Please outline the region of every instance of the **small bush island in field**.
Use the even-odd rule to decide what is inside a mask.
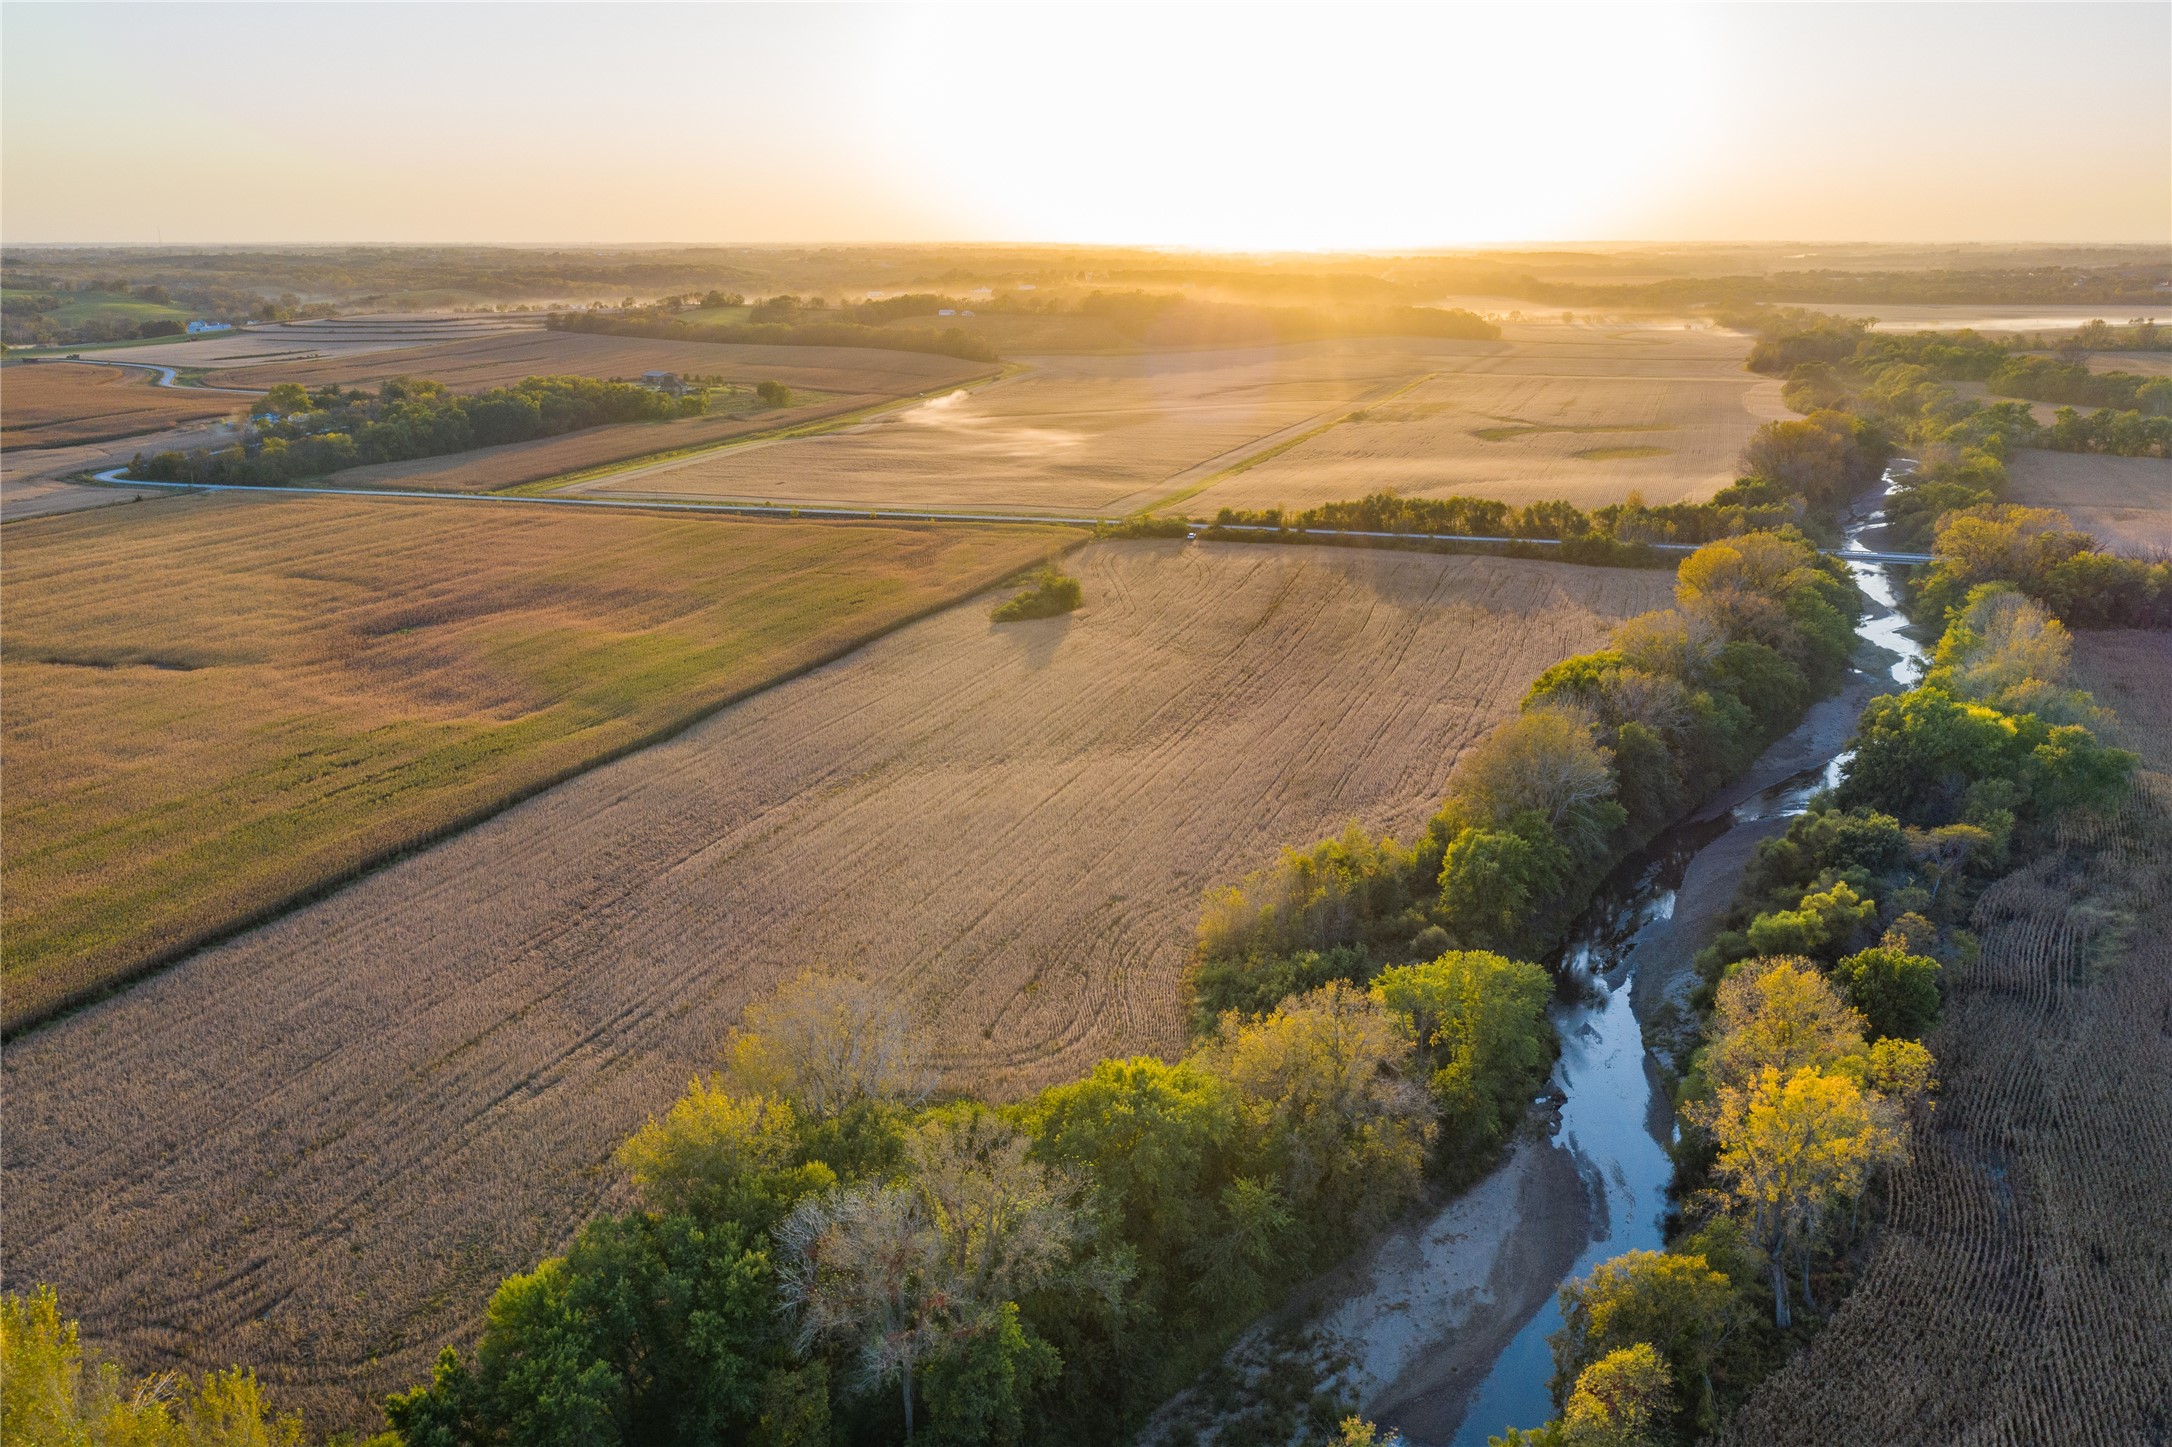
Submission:
[[[1031,577],[1027,586],[994,610],[991,616],[998,623],[1060,616],[1075,610],[1082,604],[1083,594],[1080,582],[1050,565],[1037,570]]]

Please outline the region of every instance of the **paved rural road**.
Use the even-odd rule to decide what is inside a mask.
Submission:
[[[660,500],[438,492],[434,491],[144,482],[126,478],[124,466],[92,475],[94,481],[116,486],[151,487],[180,492],[232,492],[355,497],[384,500],[520,504],[683,512],[817,520],[926,522],[965,522],[1007,525],[1121,526],[1127,519],[1063,515],[777,506],[760,504],[675,502]],[[1559,540],[1478,535],[1410,534],[1376,531],[1322,529],[1307,534],[1325,540],[1341,538],[1559,547]],[[1911,564],[1932,562],[1930,554],[1827,550],[1826,554],[1866,562]],[[1220,532],[1274,534],[1280,530],[1263,525],[1222,525]],[[1653,543],[1654,551],[1689,554],[1699,545]]]

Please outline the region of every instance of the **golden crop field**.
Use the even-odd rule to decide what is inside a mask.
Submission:
[[[356,1423],[383,1392],[423,1378],[443,1341],[470,1341],[496,1281],[557,1249],[614,1188],[613,1147],[709,1064],[744,1004],[811,963],[858,972],[905,994],[931,1021],[949,1082],[1006,1098],[1085,1071],[1100,1056],[1183,1045],[1181,989],[1201,895],[1350,820],[1409,835],[1430,812],[1460,751],[1514,709],[1534,675],[1668,597],[1666,574],[1482,558],[1252,544],[1094,543],[1065,564],[1083,580],[1086,606],[1069,617],[998,626],[984,597],[938,614],[557,788],[12,1044],[6,1055],[10,1278],[56,1282],[90,1334],[144,1364],[246,1360],[315,1421]],[[573,666],[558,643],[458,648],[461,667],[426,671],[447,710],[517,710],[531,682],[529,647]],[[429,597],[355,619],[410,658],[431,656]],[[636,561],[593,545],[560,570],[605,578]],[[397,676],[372,666],[357,687],[379,697]],[[532,606],[549,607],[556,581],[538,581]],[[509,677],[472,661],[523,660]],[[438,627],[480,639],[482,620]]]
[[[828,394],[798,393],[789,407],[754,410],[751,395],[718,400],[718,410],[700,417],[600,426],[561,435],[452,454],[349,468],[327,476],[324,485],[476,492],[510,488],[587,469],[680,449],[705,447],[736,438],[812,422],[888,402],[880,393],[840,397]],[[745,404],[744,410],[726,410],[734,404]]]
[[[1703,499],[1736,480],[1740,450],[1761,421],[1792,416],[1779,401],[1778,385],[1741,372],[1742,347],[1731,337],[1650,329],[1556,328],[1552,340],[1521,343],[1515,352],[1438,370],[1406,391],[1205,490],[1189,506],[1203,516],[1220,507],[1298,509],[1388,488],[1409,496],[1477,495],[1518,504],[1561,498],[1586,509],[1621,500],[1633,489],[1654,504]]]
[[[2137,793],[2108,825],[2072,829],[2054,855],[2031,861],[1984,893],[1971,921],[1983,944],[1980,960],[1949,969],[1945,1018],[1927,1040],[1940,1065],[1936,1112],[1891,1188],[1891,1211],[1863,1280],[1812,1344],[1764,1383],[1718,1439],[1741,1447],[1869,1441],[1904,1444],[2152,1441],[2172,1391],[2172,1029],[2172,657],[2172,634],[2079,633],[2075,679],[2118,715],[2115,738],[2145,758]]]
[[[740,523],[496,504],[229,495],[161,499],[11,527],[0,569],[9,614],[0,670],[8,781],[2,837],[5,1020],[17,1023],[697,716],[704,710],[1018,570],[1060,540],[1054,533]]]
[[[1653,503],[1709,495],[1733,479],[1735,455],[1761,420],[1786,415],[1775,384],[1741,372],[1746,340],[1713,331],[1514,324],[1500,343],[1385,337],[1234,350],[1031,357],[1027,373],[822,437],[752,446],[582,485],[613,495],[1116,513],[1164,504],[1191,515],[1208,516],[1219,506],[1301,506],[1393,488],[1410,493],[1460,492],[1519,501],[1561,496],[1589,507],[1640,488]]]
[[[2140,457],[2132,458],[2021,449],[2010,459],[2008,498],[2014,502],[2055,508],[2065,513],[2077,528],[2090,533],[2111,550],[2142,556],[2172,555],[2172,460]]]
[[[197,389],[158,387],[152,374],[140,369],[67,362],[43,362],[0,367],[0,448],[29,449],[97,442],[159,431],[180,422],[226,417],[247,411],[251,398],[238,394]]]
[[[878,349],[714,344],[527,329],[439,344],[232,366],[205,378],[220,385],[264,388],[281,381],[352,386],[399,375],[438,380],[463,393],[508,385],[530,376],[566,374],[633,379],[649,369],[712,375],[746,386],[774,378],[790,387],[840,394],[909,395],[991,373],[992,365],[939,355]]]

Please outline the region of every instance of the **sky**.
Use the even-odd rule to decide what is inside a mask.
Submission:
[[[139,243],[1045,241],[1256,250],[1387,250],[1575,240],[2172,241],[2172,4],[1257,5],[0,4],[0,241]]]

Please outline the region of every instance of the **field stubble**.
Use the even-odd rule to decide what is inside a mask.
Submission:
[[[1499,343],[1387,338],[1212,351],[1032,357],[1032,370],[974,394],[939,399],[830,436],[764,444],[581,486],[620,495],[969,508],[1010,506],[1120,513],[1163,504],[1204,516],[1221,507],[1307,506],[1388,488],[1419,496],[1461,492],[1521,503],[1556,496],[1590,507],[1640,488],[1652,503],[1706,496],[1732,480],[1735,456],[1758,422],[1782,415],[1777,386],[1741,372],[1747,341],[1730,333],[1649,327],[1612,329],[1515,324]]]
[[[57,1282],[92,1334],[138,1361],[257,1362],[286,1399],[358,1423],[377,1394],[423,1376],[440,1342],[470,1336],[494,1282],[551,1251],[613,1190],[612,1147],[708,1063],[741,1007],[793,970],[819,963],[877,978],[927,1012],[950,1082],[1012,1097],[1120,1052],[1180,1048],[1184,1016],[1178,987],[1200,894],[1349,819],[1406,833],[1421,821],[1459,751],[1514,708],[1531,676],[1666,597],[1663,575],[1500,560],[1254,545],[1095,544],[1072,561],[1089,601],[1067,618],[995,626],[982,601],[952,609],[730,709],[670,741],[608,765],[14,1044],[7,1053],[8,1278]]]
[[[2022,449],[2010,461],[2008,498],[2016,503],[2056,508],[2111,550],[2146,557],[2172,556],[2172,460],[2141,457],[2132,458]]]
[[[309,359],[277,360],[210,373],[206,379],[223,385],[263,388],[280,381],[349,386],[370,384],[398,374],[441,381],[461,393],[511,385],[529,376],[565,374],[633,379],[650,369],[717,376],[746,387],[773,379],[793,388],[840,394],[909,395],[991,372],[988,364],[935,355],[874,349],[735,345],[646,339],[562,331],[524,330],[437,344]]]
[[[10,529],[0,577],[9,601],[0,732],[7,758],[4,1016],[11,1026],[309,890],[915,615],[996,582],[1064,541],[1052,532],[748,523],[509,506],[448,512],[429,504],[229,493],[158,500]]]
[[[155,386],[152,374],[141,370],[83,363],[48,362],[0,368],[0,445],[10,449],[34,449],[98,442],[168,429],[177,423],[225,417],[246,411],[251,399],[236,393]]]
[[[1760,1389],[1720,1438],[1728,1444],[1927,1443],[2161,1442],[2172,1425],[2172,1023],[2172,673],[2172,636],[2159,633],[2082,634],[2075,649],[2080,681],[2121,718],[2116,735],[2145,758],[2137,794],[2110,820],[2076,823],[2053,855],[2028,863],[1984,892],[1974,916],[1982,958],[1952,971],[1945,1017],[1928,1042],[1939,1061],[1942,1085],[1933,1121],[1918,1133],[1915,1161],[1892,1182],[1890,1212],[1863,1280],[1819,1337]]]

